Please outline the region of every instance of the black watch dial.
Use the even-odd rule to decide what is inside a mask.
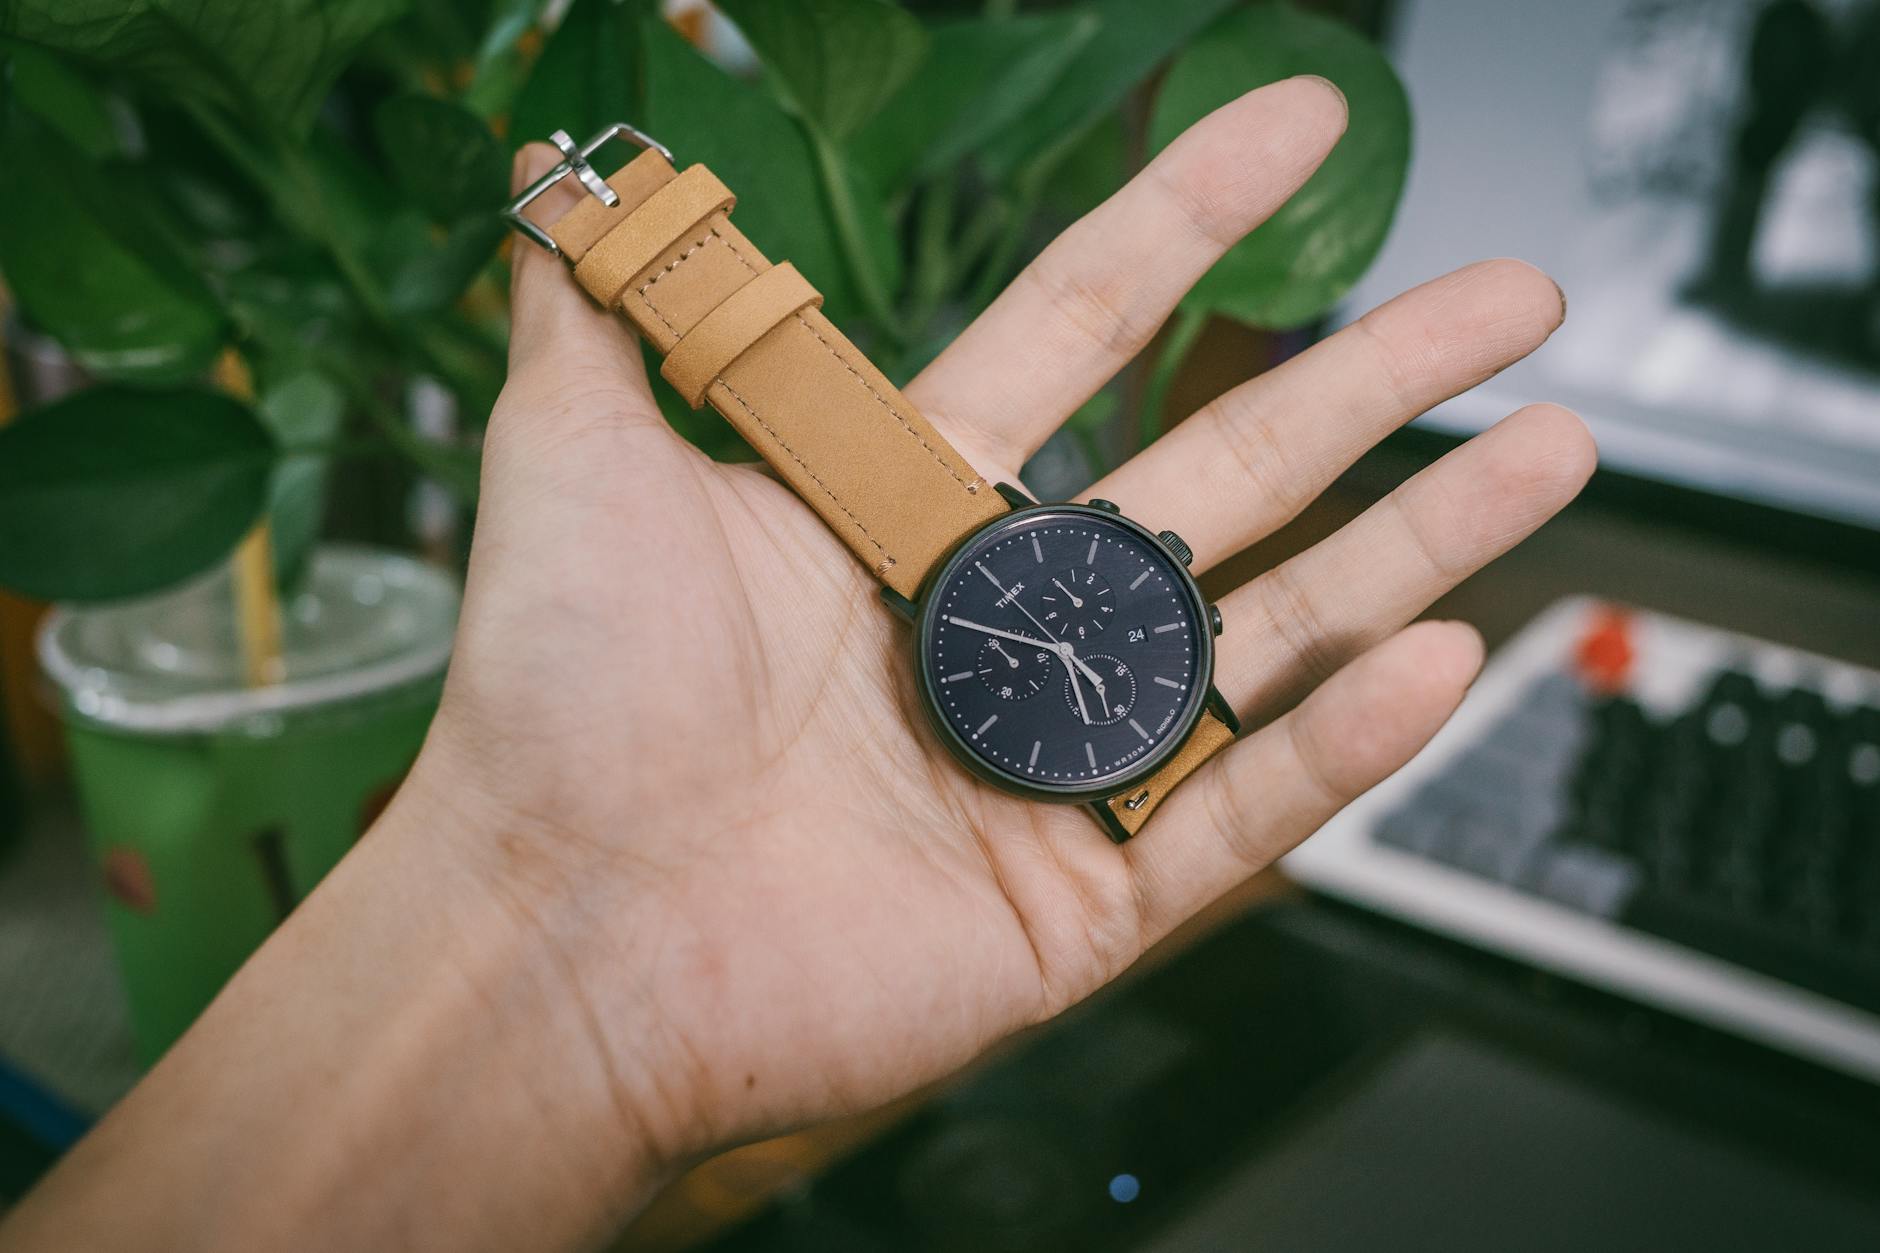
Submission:
[[[1081,506],[1051,506],[1019,511],[970,537],[941,570],[924,601],[916,641],[922,692],[949,748],[985,779],[1023,793],[1071,799],[1110,795],[1151,772],[1178,747],[1200,715],[1212,674],[1212,638],[1205,604],[1188,572],[1150,533],[1125,519]]]

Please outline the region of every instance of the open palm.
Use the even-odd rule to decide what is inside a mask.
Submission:
[[[1081,807],[1026,803],[989,789],[956,765],[926,725],[914,694],[907,629],[881,608],[870,576],[806,506],[760,468],[713,465],[673,434],[655,409],[630,331],[594,306],[547,254],[518,249],[511,376],[488,429],[483,496],[459,641],[442,711],[417,776],[495,816],[487,881],[563,972],[622,1107],[668,1158],[884,1100],[965,1061],[991,1041],[1089,994],[1195,909],[1270,861],[1411,755],[1447,717],[1480,663],[1479,641],[1466,626],[1407,623],[1447,588],[1530,532],[1569,499],[1592,469],[1593,448],[1575,417],[1549,405],[1522,410],[1418,476],[1340,533],[1226,597],[1217,682],[1251,732],[1181,786],[1131,844],[1115,846]],[[1123,190],[1059,238],[905,393],[989,481],[1007,481],[1055,427],[1145,344],[1192,281],[1299,187],[1343,132],[1344,104],[1321,80],[1295,79],[1253,92],[1198,123]],[[1418,288],[1269,374],[1232,390],[1091,490],[1155,529],[1178,529],[1205,569],[1283,523],[1387,431],[1535,349],[1561,319],[1562,299],[1546,277],[1517,262],[1484,262]],[[533,149],[531,175],[554,159]]]

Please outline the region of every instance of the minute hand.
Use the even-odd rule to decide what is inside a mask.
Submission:
[[[957,626],[1036,647],[1051,652],[1060,652],[1062,648],[1059,644],[1018,633],[987,626],[957,617],[949,616],[946,621]]]
[[[983,563],[975,563],[976,567],[1010,605],[1016,608],[1052,641],[1056,642],[1057,638],[1016,596],[1012,595],[986,567]]]
[[[1100,698],[1104,698],[1104,686],[1102,681],[1095,671],[1067,645],[1062,645],[1065,657],[1083,673],[1096,690]]]
[[[976,567],[994,586],[1005,600],[1022,613],[1042,632],[1053,641],[1052,645],[1067,664],[1075,666],[1091,683],[1099,698],[1107,704],[1107,697],[1102,679],[1075,653],[1074,647],[1067,642],[1061,641],[1032,614],[1017,597],[1010,594],[993,574],[981,563],[976,563]]]

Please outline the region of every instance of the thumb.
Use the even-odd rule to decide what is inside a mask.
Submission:
[[[512,288],[509,366],[511,385],[520,383],[533,390],[553,387],[574,376],[588,387],[618,387],[624,394],[643,401],[646,414],[657,417],[637,337],[623,318],[598,308],[573,279],[566,265],[557,257],[520,236],[511,244]],[[512,172],[512,189],[517,193],[560,161],[560,154],[548,144],[533,143],[518,151]],[[533,220],[548,227],[577,203],[582,192],[572,177],[554,186],[526,210]]]

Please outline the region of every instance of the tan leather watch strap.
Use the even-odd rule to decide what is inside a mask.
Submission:
[[[1154,776],[1137,788],[1099,803],[1107,813],[1106,824],[1120,829],[1125,838],[1138,832],[1161,802],[1187,776],[1234,740],[1238,730],[1209,709],[1205,710],[1190,736],[1175,755]]]
[[[790,263],[784,261],[761,273],[725,299],[680,339],[661,366],[661,373],[693,408],[700,407],[710,387],[736,359],[791,315],[809,306],[821,307],[822,297]]]
[[[888,586],[911,600],[927,572],[961,537],[1007,510],[1004,501],[820,311],[817,293],[791,269],[782,274],[729,222],[732,194],[702,165],[677,173],[661,153],[648,150],[605,180],[619,198],[613,207],[590,195],[547,230],[583,285],[605,307],[622,312],[667,359],[666,375],[690,402],[709,401]]]
[[[584,288],[604,307],[623,314],[664,357],[661,373],[693,408],[709,401],[889,588],[913,601],[926,575],[959,540],[1006,511],[1006,503],[820,311],[821,294],[788,263],[774,265],[729,222],[736,197],[710,171],[696,164],[679,173],[657,148],[644,151],[605,180],[618,203],[587,195],[545,232],[529,223],[531,236],[561,253]],[[1145,785],[1093,806],[1114,837],[1133,836],[1174,786],[1235,737],[1236,728],[1224,707],[1207,709],[1180,750]],[[556,135],[565,152],[575,155],[565,135]]]

